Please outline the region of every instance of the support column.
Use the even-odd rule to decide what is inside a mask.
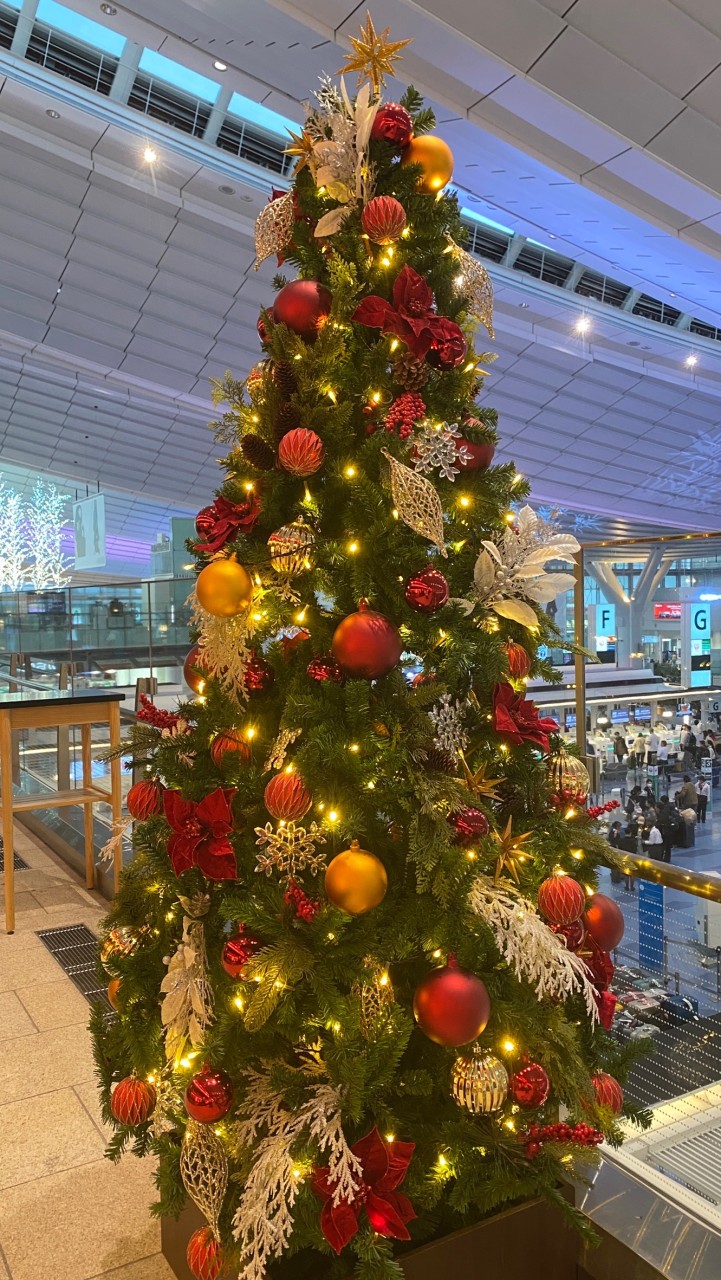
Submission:
[[[586,660],[582,650],[585,642],[584,631],[585,609],[584,576],[584,553],[581,547],[574,559],[574,642],[577,650],[574,657],[576,721],[576,741],[581,757],[586,755],[586,681],[585,666]]]
[[[17,25],[14,34],[10,51],[15,56],[21,58],[25,57],[32,30],[35,23],[39,0],[25,0],[19,13]]]

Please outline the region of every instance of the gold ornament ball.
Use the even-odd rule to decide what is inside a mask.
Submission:
[[[435,194],[441,191],[451,179],[453,172],[454,156],[448,144],[434,135],[422,135],[413,138],[403,153],[401,163],[403,167],[417,164],[422,167],[422,174],[418,183],[417,191],[428,194]]]
[[[473,1114],[492,1114],[502,1107],[507,1098],[509,1078],[505,1067],[493,1054],[476,1046],[471,1054],[459,1057],[454,1064],[452,1075],[452,1095],[455,1101]]]
[[[213,561],[200,572],[195,586],[199,603],[206,612],[217,617],[233,617],[247,609],[251,603],[253,591],[253,584],[249,572],[233,557]]]
[[[337,855],[328,866],[325,877],[325,890],[330,903],[351,915],[359,915],[367,913],[382,902],[387,891],[388,879],[385,867],[376,855],[359,847],[358,842],[353,840],[349,849]]]
[[[315,545],[315,537],[313,531],[307,524],[299,520],[283,526],[271,534],[268,540],[272,568],[278,573],[292,577],[312,567],[312,552]]]

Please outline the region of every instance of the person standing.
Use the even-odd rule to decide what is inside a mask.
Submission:
[[[655,821],[649,831],[644,843],[648,846],[649,854],[652,858],[656,858],[659,854],[663,854],[663,846],[664,842],[662,833]]]
[[[633,742],[632,748],[633,764],[636,769],[643,766],[646,746],[646,741],[643,734],[640,730]]]
[[[660,776],[667,781],[669,774],[668,762],[669,754],[668,742],[665,739],[660,741],[657,753],[657,762]]]
[[[679,812],[690,809],[696,814],[697,810],[698,798],[696,789],[691,779],[689,774],[684,774],[682,787],[676,793],[674,798]]]
[[[627,748],[625,740],[619,731],[617,731],[614,740],[614,753],[618,763],[622,763],[627,753]]]
[[[670,863],[674,836],[678,820],[676,813],[669,800],[668,795],[662,795],[659,802],[659,806],[657,826],[662,836],[662,860]]]
[[[705,777],[701,777],[696,783],[697,801],[697,816],[700,823],[705,824],[710,790],[709,784]]]
[[[652,729],[648,737],[646,745],[646,764],[652,766],[657,764],[657,755],[660,743],[659,736],[654,728]]]

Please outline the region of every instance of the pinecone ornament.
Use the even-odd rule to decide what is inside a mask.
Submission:
[[[418,391],[427,383],[431,371],[425,361],[417,359],[409,350],[400,354],[393,363],[391,371],[396,381],[407,391]]]
[[[280,390],[287,396],[292,395],[297,389],[297,379],[294,371],[290,363],[286,362],[276,362],[273,367],[273,380]]]
[[[271,446],[260,436],[254,433],[248,433],[241,439],[241,450],[246,460],[254,467],[259,470],[271,470],[275,465],[276,456]]]
[[[301,419],[299,411],[290,403],[289,402],[282,404],[278,411],[275,419],[274,428],[276,438],[279,442],[284,435],[288,432],[301,426]]]
[[[450,775],[455,773],[457,768],[457,761],[451,752],[440,748],[431,747],[426,751],[426,768],[433,771]]]

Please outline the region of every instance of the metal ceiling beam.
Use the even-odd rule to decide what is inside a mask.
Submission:
[[[39,0],[25,0],[20,11],[11,46],[11,51],[14,56],[19,57],[25,56],[35,22]]]

